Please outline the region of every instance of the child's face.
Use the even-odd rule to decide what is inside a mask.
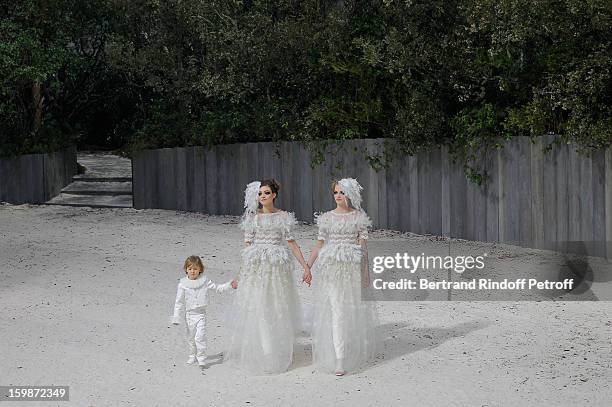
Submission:
[[[186,270],[188,278],[193,280],[197,278],[201,272],[203,272],[197,265],[193,264],[189,264]]]

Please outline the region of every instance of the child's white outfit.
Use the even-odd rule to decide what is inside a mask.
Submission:
[[[192,280],[187,277],[181,278],[178,284],[177,292],[172,323],[178,324],[182,321],[186,322],[186,334],[190,355],[188,363],[193,363],[196,359],[200,365],[204,365],[206,357],[206,307],[208,304],[208,291],[212,289],[218,292],[225,291],[231,287],[231,282],[220,284],[216,284],[201,273],[196,279]],[[185,313],[185,319],[180,318],[184,309]]]

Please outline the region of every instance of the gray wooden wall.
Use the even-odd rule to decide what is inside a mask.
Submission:
[[[485,161],[491,177],[484,187],[468,181],[461,165],[452,163],[445,148],[394,160],[390,167],[377,172],[368,165],[363,152],[375,153],[383,150],[382,140],[353,140],[344,142],[336,154],[327,154],[325,163],[311,169],[311,155],[298,143],[252,143],[216,146],[211,149],[195,147],[139,151],[133,158],[134,207],[170,209],[204,212],[214,215],[240,215],[243,210],[243,191],[248,182],[274,177],[282,184],[277,206],[295,212],[298,220],[313,221],[313,212],[330,210],[334,206],[330,186],[331,180],[349,176],[357,179],[364,188],[364,207],[377,227],[480,241],[497,242],[595,255],[612,257],[612,148],[589,157],[578,155],[571,145],[563,145],[548,153],[543,153],[543,146],[553,138],[543,137],[534,144],[527,138],[514,138],[502,150],[493,152]]]
[[[61,151],[49,153],[24,155],[12,158],[0,158],[0,202],[7,202],[15,204],[30,203],[43,203],[60,193],[61,189],[71,181],[77,170],[76,148],[72,147]]]

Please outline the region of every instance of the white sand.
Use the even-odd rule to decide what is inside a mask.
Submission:
[[[362,406],[609,406],[612,399],[612,302],[378,302],[386,348],[375,363],[364,370],[341,378],[313,372],[307,338],[300,341],[292,370],[277,376],[251,378],[223,364],[212,365],[202,376],[197,366],[185,366],[186,352],[182,327],[169,326],[177,279],[181,277],[181,261],[191,253],[203,256],[212,277],[219,281],[230,280],[237,268],[242,239],[234,217],[209,217],[204,215],[157,210],[69,208],[54,206],[0,205],[0,312],[2,323],[0,338],[0,385],[70,385],[71,402],[48,403],[2,403],[8,405],[113,406],[182,406],[237,405],[260,406],[292,405],[323,406],[353,405]],[[215,295],[209,313],[209,344],[211,353],[222,352],[227,336],[222,317],[233,293]],[[444,243],[422,238],[381,231],[371,233],[371,247],[388,252]],[[505,259],[525,268],[540,261],[532,249],[506,248]],[[297,238],[306,253],[316,233],[313,226],[301,226]],[[301,286],[298,291],[306,304],[311,298],[311,289]],[[465,248],[473,251],[475,243],[465,243]]]

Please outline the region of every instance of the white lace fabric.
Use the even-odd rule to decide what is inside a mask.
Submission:
[[[245,216],[239,226],[244,230],[244,241],[250,243],[256,244],[281,245],[286,241],[295,240],[293,234],[293,229],[297,222],[295,216],[292,212],[280,211],[272,213],[259,213]]]
[[[365,254],[358,241],[368,238],[368,228],[373,223],[362,209],[346,213],[337,213],[333,211],[315,215],[319,230],[318,239],[324,242],[313,268],[314,311],[312,328],[313,350],[313,362],[317,370],[333,372],[340,360],[343,368],[350,370],[358,369],[374,357],[377,345],[375,327],[379,324],[374,302],[361,300],[361,273]]]
[[[324,244],[319,253],[317,263],[340,262],[345,262],[360,263],[363,255],[361,246],[359,243],[360,239],[368,240],[368,229],[372,224],[371,220],[364,211],[355,210],[347,213],[338,213],[331,211],[321,214],[315,214],[316,223],[319,227],[318,240],[323,240]]]
[[[244,217],[240,225],[244,232],[244,241],[253,243],[242,249],[242,261],[237,292],[234,300],[232,316],[229,327],[231,334],[228,348],[225,358],[231,363],[242,369],[255,374],[281,373],[289,367],[292,361],[294,339],[300,325],[299,299],[297,293],[297,285],[293,271],[295,261],[285,241],[294,240],[293,228],[297,223],[294,214],[286,211],[280,211],[273,213],[265,213],[251,214]]]
[[[328,243],[333,244],[358,243],[359,239],[368,239],[368,227],[371,227],[372,223],[370,219],[364,211],[360,210],[355,210],[345,213],[338,213],[334,211],[329,211],[322,214],[315,214],[316,223],[319,227],[318,240],[324,240]]]

